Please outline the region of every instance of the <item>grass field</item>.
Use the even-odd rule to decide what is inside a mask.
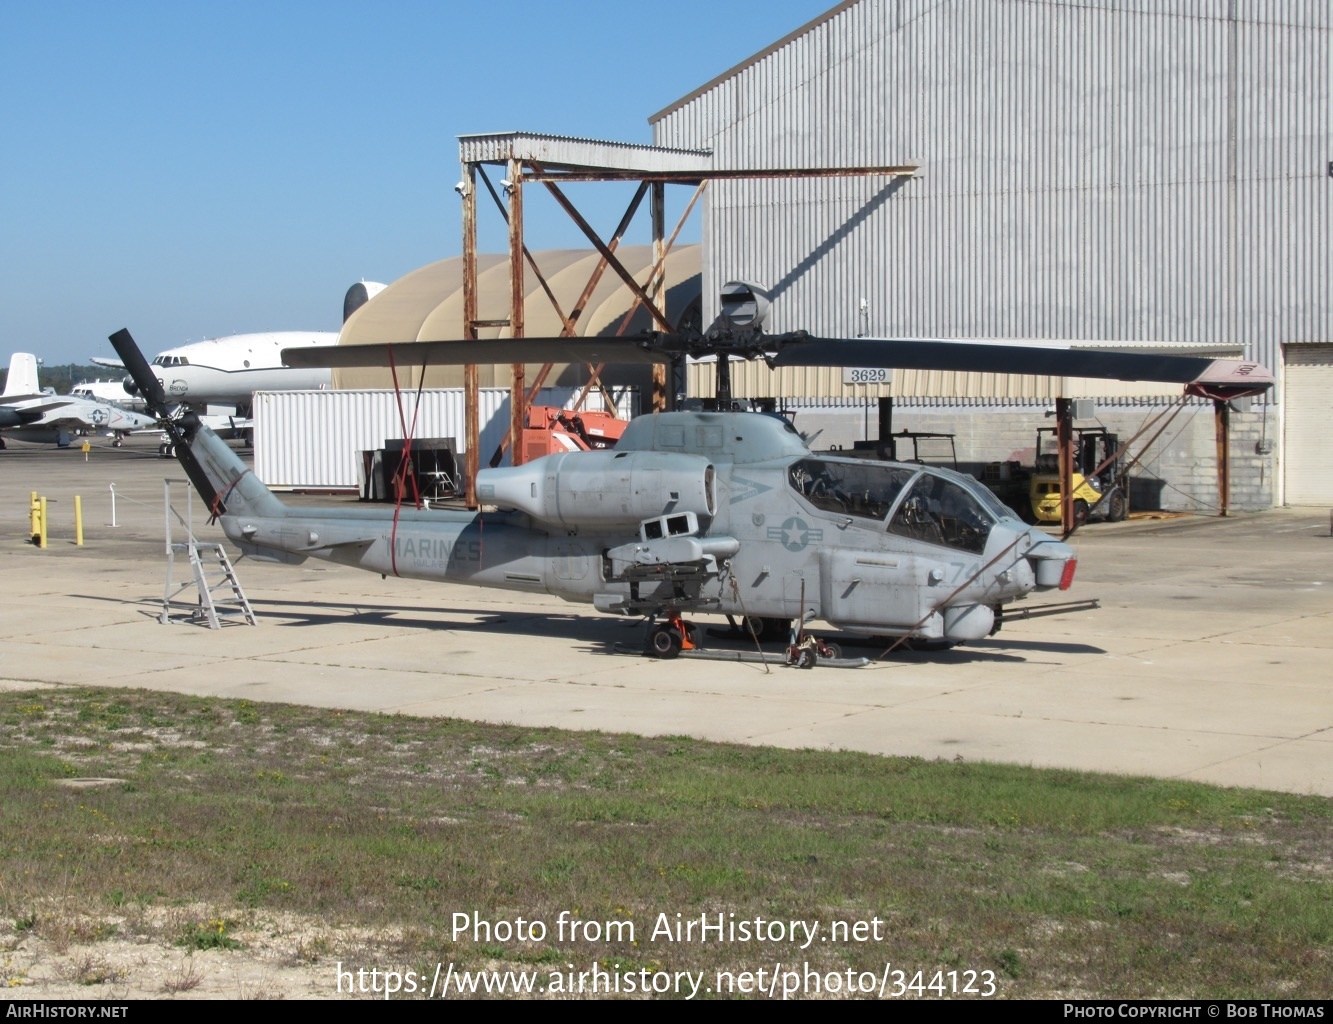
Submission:
[[[686,739],[579,733],[203,699],[154,692],[47,689],[0,694],[0,949],[40,938],[52,950],[91,949],[110,937],[242,957],[246,933],[278,915],[308,923],[287,954],[297,963],[425,970],[440,961],[464,968],[556,970],[618,964],[620,973],[751,971],[803,964],[818,972],[902,970],[939,994],[970,972],[990,971],[1001,997],[1333,997],[1333,800],[1156,780],[847,753],[730,746]],[[675,936],[675,925],[747,922],[762,938]],[[86,986],[114,984],[100,973],[84,951]],[[454,933],[455,914],[469,915],[466,933]]]

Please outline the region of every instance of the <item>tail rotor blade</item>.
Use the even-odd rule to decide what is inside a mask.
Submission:
[[[176,456],[199,495],[215,516],[225,512],[225,506],[192,448],[190,441],[201,425],[194,413],[188,413],[180,419],[172,419],[164,390],[127,329],[121,329],[109,337],[111,344],[124,363],[145,401],[148,411],[159,418],[162,428],[170,436]]]
[[[166,396],[159,381],[156,377],[127,329],[121,329],[109,337],[111,344],[123,362],[126,370],[135,382],[149,409],[160,417],[165,418],[169,412]]]

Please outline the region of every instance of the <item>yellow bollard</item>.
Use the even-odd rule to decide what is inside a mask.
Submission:
[[[83,546],[83,524],[81,504],[81,496],[75,494],[74,499],[75,527],[76,531],[76,546]]]
[[[42,549],[47,549],[48,532],[48,528],[47,520],[48,510],[47,506],[48,502],[47,498],[43,496],[39,499],[40,503],[40,525],[39,542],[38,546]]]

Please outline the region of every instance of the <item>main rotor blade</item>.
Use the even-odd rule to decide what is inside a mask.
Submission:
[[[433,341],[322,346],[282,349],[283,363],[293,367],[328,367],[332,368],[387,367],[391,360],[398,366],[536,363],[628,363],[649,364],[670,362],[673,354],[656,346],[657,335],[619,338],[506,338],[485,340]]]
[[[417,342],[309,347],[282,350],[284,362],[293,367],[385,367],[392,361],[401,366],[563,362],[572,363],[666,363],[679,356],[725,355],[742,360],[762,356],[770,366],[834,366],[963,371],[1177,383],[1201,397],[1228,399],[1262,393],[1273,385],[1273,374],[1258,363],[1146,351],[1123,351],[1076,347],[1064,342],[1013,344],[917,339],[837,339],[813,337],[803,332],[768,336],[755,331],[714,331],[707,334],[646,333],[626,338],[532,338]]]
[[[984,372],[1176,383],[1201,396],[1227,399],[1261,393],[1273,385],[1273,374],[1259,363],[1143,351],[1135,352],[1077,348],[1058,342],[1036,345],[1014,345],[937,340],[797,338],[785,341],[767,360],[771,366],[840,366]]]

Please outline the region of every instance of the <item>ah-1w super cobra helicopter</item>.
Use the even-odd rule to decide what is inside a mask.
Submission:
[[[783,637],[791,620],[820,619],[852,633],[954,643],[986,637],[998,627],[1003,606],[1036,591],[1068,588],[1076,568],[1073,548],[1024,523],[974,479],[939,468],[815,456],[786,420],[753,412],[678,412],[644,415],[633,421],[613,450],[557,453],[518,467],[480,470],[477,497],[496,511],[343,508],[314,511],[285,506],[212,431],[191,417],[165,422],[181,464],[230,539],[251,557],[296,564],[311,556],[383,574],[551,594],[607,612],[648,617],[647,652],[660,658],[678,655],[689,630],[681,614],[699,612],[744,617]],[[1267,370],[1253,363],[1133,353],[932,342],[816,339],[807,334],[763,335],[751,298],[742,290],[724,294],[724,320],[706,333],[643,335],[633,339],[575,338],[415,343],[396,349],[426,362],[667,362],[685,355],[717,354],[722,395],[728,358],[763,358],[772,365],[891,366],[1176,381],[1198,394],[1225,399],[1264,391],[1273,381]],[[126,330],[110,339],[153,410],[164,413],[168,400]],[[284,353],[291,364],[320,358],[338,366],[383,365],[387,346],[369,344]]]

